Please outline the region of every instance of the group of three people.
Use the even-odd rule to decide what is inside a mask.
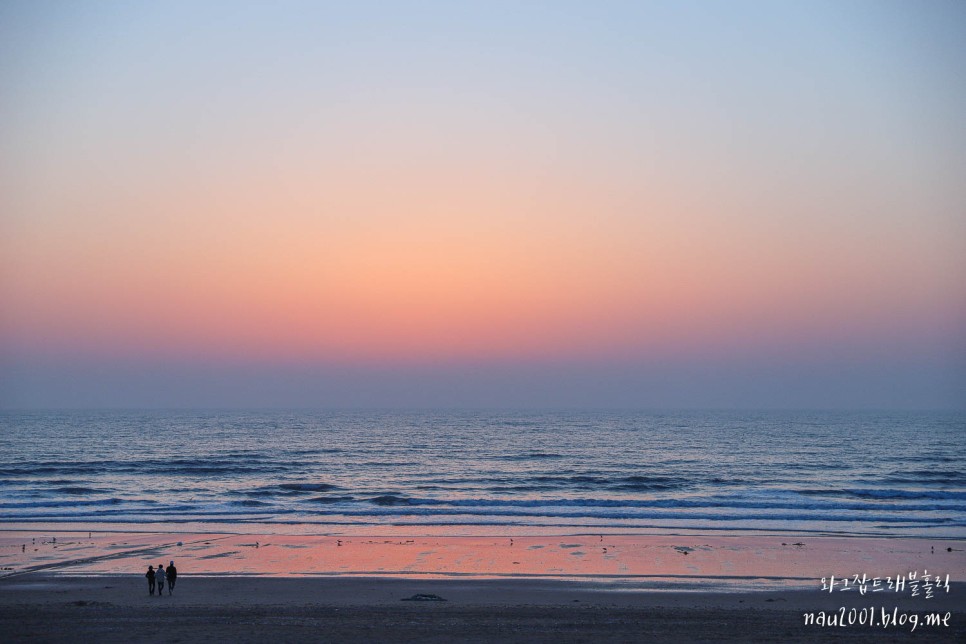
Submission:
[[[175,585],[177,577],[177,570],[172,560],[166,570],[163,564],[159,564],[156,571],[150,564],[145,576],[148,581],[149,593],[153,596],[156,586],[159,597],[163,593],[166,580],[168,585],[168,594],[171,594]]]

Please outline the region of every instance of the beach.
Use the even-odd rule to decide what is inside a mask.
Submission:
[[[961,641],[966,633],[958,594],[966,577],[965,543],[955,540],[913,539],[809,538],[789,542],[787,536],[636,535],[360,537],[213,534],[68,532],[41,534],[24,530],[0,534],[0,612],[9,641],[146,641],[163,631],[166,641],[553,641],[823,641],[843,637],[851,641],[899,641],[926,636],[935,641]],[[148,595],[144,569],[173,559],[179,568],[178,582],[173,595]],[[948,587],[932,583],[949,574]],[[855,583],[855,575],[866,576],[865,585]]]

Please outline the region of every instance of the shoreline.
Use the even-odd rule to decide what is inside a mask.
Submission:
[[[484,537],[571,536],[601,535],[655,537],[692,536],[747,537],[771,536],[795,539],[799,537],[856,539],[933,539],[939,541],[966,541],[966,529],[956,529],[934,534],[927,531],[893,531],[889,532],[810,529],[797,526],[781,529],[773,527],[750,528],[722,527],[710,525],[667,526],[653,525],[646,528],[616,525],[474,524],[427,524],[423,523],[361,524],[302,522],[267,523],[226,521],[102,522],[26,521],[0,522],[0,536],[8,532],[55,533],[92,532],[97,533],[212,534],[265,535],[316,537],[426,537],[435,536]]]
[[[271,535],[317,537],[419,537],[442,536],[476,537],[537,536],[586,536],[601,535],[652,537],[672,536],[781,537],[806,537],[856,539],[932,539],[942,541],[965,541],[966,534],[951,533],[939,534],[917,532],[903,533],[859,532],[816,529],[736,528],[732,527],[692,526],[670,527],[652,526],[648,529],[615,525],[588,526],[578,525],[459,524],[377,524],[312,523],[302,522],[280,523],[191,521],[177,522],[93,522],[19,521],[0,522],[0,537],[5,533],[141,533],[164,534],[192,533],[199,534]]]

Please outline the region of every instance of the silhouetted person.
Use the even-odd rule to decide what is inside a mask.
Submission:
[[[173,561],[170,561],[169,565],[166,570],[166,576],[168,585],[169,595],[171,594],[175,585],[177,577],[177,570],[175,566]]]
[[[149,565],[146,575],[145,575],[148,581],[149,592],[152,596],[154,594],[156,583],[156,574],[152,566]]]
[[[156,578],[158,593],[160,597],[163,593],[165,582],[165,573],[164,569],[163,564],[158,566],[156,573]]]

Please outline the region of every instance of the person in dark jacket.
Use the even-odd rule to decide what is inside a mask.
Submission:
[[[165,572],[163,564],[159,564],[156,571],[156,578],[158,593],[159,596],[163,595],[163,593],[165,582]]]
[[[150,564],[145,576],[148,580],[149,594],[154,595],[156,580],[156,575],[152,565]]]
[[[172,592],[177,578],[177,570],[175,566],[173,561],[170,561],[169,565],[166,569],[166,575],[168,586],[169,596]]]

